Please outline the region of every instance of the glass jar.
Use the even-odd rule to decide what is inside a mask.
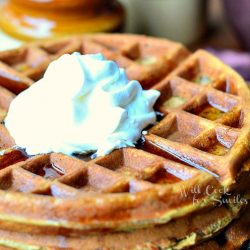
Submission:
[[[23,40],[28,40],[41,39],[83,33],[117,31],[122,27],[124,19],[124,11],[122,6],[115,0],[35,0],[8,0],[2,7],[0,11],[0,26],[5,32],[16,38]]]

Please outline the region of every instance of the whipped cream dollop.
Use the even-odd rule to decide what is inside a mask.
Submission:
[[[143,90],[139,82],[134,80],[130,81],[127,78],[124,69],[119,68],[115,62],[106,60],[101,54],[89,55],[80,55],[78,52],[71,55],[65,54],[50,64],[43,78],[21,93],[12,101],[5,121],[5,125],[19,147],[24,148],[29,155],[53,152],[59,152],[67,154],[96,152],[97,155],[104,155],[115,149],[134,145],[141,135],[141,131],[150,124],[153,124],[156,120],[156,115],[152,107],[160,94],[157,90]]]

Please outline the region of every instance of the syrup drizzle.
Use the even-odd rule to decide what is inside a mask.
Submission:
[[[42,168],[40,168],[36,174],[40,175],[41,176],[46,179],[53,180],[60,177],[64,175],[65,173],[64,169],[61,168],[53,163],[50,163],[46,165]]]
[[[176,176],[173,175],[169,173],[164,169],[162,169],[159,171],[148,180],[148,181],[159,184],[167,184],[179,182],[181,179]]]

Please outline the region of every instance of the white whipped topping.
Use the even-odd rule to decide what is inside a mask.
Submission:
[[[140,138],[142,129],[156,121],[156,115],[153,109],[153,105],[161,93],[155,90],[144,91],[138,81],[133,80],[129,81],[126,76],[124,69],[119,68],[115,62],[106,60],[101,54],[89,55],[82,55],[75,53],[71,55],[66,54],[50,64],[43,78],[17,96],[11,103],[5,122],[7,128],[18,146],[25,149],[29,155],[53,152],[60,152],[70,155],[74,153],[85,153],[97,151],[97,155],[104,155],[110,152],[114,149],[133,145]]]

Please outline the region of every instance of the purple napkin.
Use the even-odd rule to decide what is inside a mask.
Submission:
[[[246,81],[250,81],[250,53],[244,52],[238,52],[231,50],[218,50],[211,48],[207,48],[207,50],[213,54],[218,57],[224,62],[228,65],[230,66],[238,72]]]

